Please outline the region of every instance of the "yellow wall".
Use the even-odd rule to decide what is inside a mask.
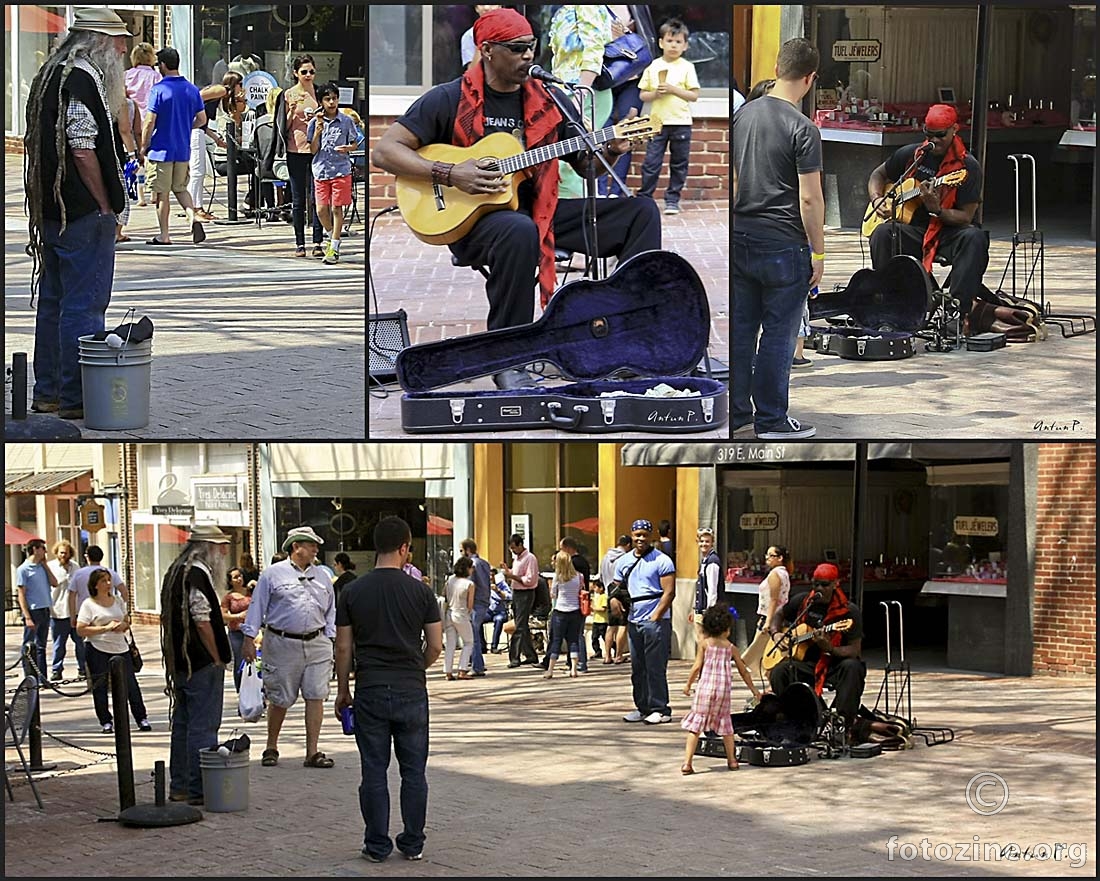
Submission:
[[[752,83],[746,85],[746,91],[761,80],[774,78],[776,59],[780,44],[781,5],[757,5],[753,7],[752,28],[752,57],[751,61]]]
[[[474,539],[477,543],[480,557],[494,567],[501,561],[506,559],[506,537],[494,524],[504,524],[503,461],[503,446],[499,444],[475,444],[473,460],[473,507]]]

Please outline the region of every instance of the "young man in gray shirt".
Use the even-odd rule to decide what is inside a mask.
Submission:
[[[812,87],[819,62],[819,51],[807,40],[798,37],[783,44],[777,58],[775,87],[767,96],[744,105],[732,118],[734,182],[733,225],[733,382],[732,425],[735,432],[753,424],[757,439],[780,440],[812,437],[817,429],[788,416],[789,376],[800,319],[808,291],[820,281],[824,265],[824,201],[821,183],[822,155],[819,129],[799,111],[799,104]]]

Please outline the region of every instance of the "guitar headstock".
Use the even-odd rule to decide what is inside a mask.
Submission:
[[[653,114],[649,116],[641,116],[623,120],[614,126],[614,134],[616,139],[628,139],[634,141],[648,140],[660,132],[663,126],[662,120]]]
[[[941,185],[956,187],[962,185],[968,177],[968,173],[966,169],[959,169],[941,177]]]
[[[843,632],[849,630],[852,626],[853,622],[850,618],[838,621],[831,625],[831,629],[836,632]]]

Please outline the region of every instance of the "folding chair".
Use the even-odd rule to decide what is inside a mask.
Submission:
[[[14,693],[11,703],[5,705],[5,718],[6,724],[5,747],[14,746],[18,753],[23,770],[26,775],[40,810],[44,810],[43,804],[22,749],[22,744],[26,738],[38,699],[38,683],[34,676],[27,676],[21,682]],[[14,795],[8,775],[8,769],[5,763],[4,778],[10,801],[14,801]]]

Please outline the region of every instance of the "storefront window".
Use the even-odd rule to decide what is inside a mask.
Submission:
[[[8,70],[7,83],[17,83],[18,95],[17,107],[25,111],[32,81],[37,73],[67,30],[64,6],[16,5],[5,4],[6,39],[5,44],[5,64]],[[14,119],[9,93],[5,100],[5,116],[6,132],[21,131],[25,121]],[[14,30],[18,16],[18,31]]]
[[[1073,30],[1074,38],[1071,96],[1071,124],[1095,127],[1096,121],[1095,7],[1075,9]]]
[[[157,610],[161,583],[165,574],[188,540],[189,528],[185,525],[159,521],[134,524],[133,543],[135,582],[132,586],[136,609],[148,611]]]
[[[423,45],[422,32],[423,11],[431,8],[413,5],[380,5],[371,7],[368,11],[369,28],[368,35],[369,78],[372,86],[422,86]],[[443,76],[440,82],[458,75]]]
[[[1007,583],[1006,524],[1008,509],[1008,486],[933,486],[929,559],[931,579],[937,581]]]

